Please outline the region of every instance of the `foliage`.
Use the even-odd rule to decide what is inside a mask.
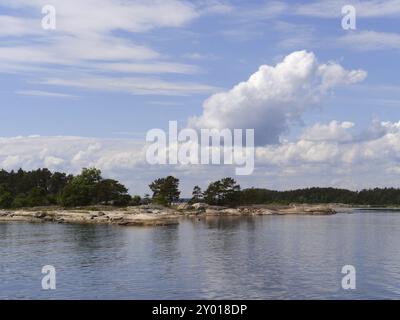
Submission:
[[[49,201],[46,195],[46,190],[40,187],[35,187],[31,189],[26,197],[25,202],[26,200],[26,206],[31,207],[40,206],[44,206],[49,205]]]
[[[179,188],[179,179],[172,176],[169,176],[165,178],[159,178],[152,182],[149,186],[153,193],[153,197],[152,198],[153,202],[158,204],[165,205],[169,205],[173,202],[179,200],[180,193]]]
[[[65,187],[61,196],[61,204],[66,207],[79,206],[85,206],[95,204],[97,203],[97,186],[102,179],[100,170],[93,168],[84,168],[81,173],[72,179]]]
[[[235,205],[239,204],[240,200],[240,187],[234,179],[228,177],[211,183],[205,191],[204,194],[204,199],[206,203],[213,205],[235,206]]]
[[[175,201],[179,200],[180,193],[179,188],[179,180],[173,176],[157,179],[149,185],[153,193],[152,200],[147,193],[143,199],[139,196],[130,197],[126,187],[114,179],[103,179],[100,170],[93,168],[83,169],[79,175],[74,176],[59,172],[52,172],[45,168],[31,171],[21,170],[8,172],[0,169],[0,208],[14,208],[56,205],[62,205],[67,207],[96,205],[101,204],[119,206],[148,204],[152,201],[159,204],[168,205]],[[400,205],[400,189],[388,188],[365,189],[360,191],[352,191],[344,189],[330,188],[311,188],[283,191],[279,191],[257,188],[241,189],[234,179],[228,177],[211,183],[203,193],[199,185],[193,188],[191,203],[200,202],[205,202],[212,205],[234,206],[243,205],[277,203],[285,204],[292,203],[340,203],[354,205],[371,205],[375,206]]]
[[[98,204],[112,204],[118,206],[124,206],[128,205],[131,199],[127,192],[128,192],[127,188],[115,180],[109,179],[103,179],[101,176],[101,171],[95,168],[84,168],[81,173],[81,174],[73,178],[65,187],[61,197],[61,204],[66,207],[79,206],[84,206]]]
[[[125,206],[129,204],[131,199],[126,188],[116,180],[102,178],[100,170],[93,168],[82,170],[81,174],[74,177],[60,172],[52,172],[47,169],[40,169],[32,171],[27,171],[21,170],[8,172],[4,170],[0,170],[0,208],[15,208],[53,205],[76,206],[82,206],[96,204],[110,204],[118,206]]]
[[[192,203],[196,203],[203,202],[204,200],[203,192],[202,191],[200,187],[196,185],[193,189],[192,196],[191,200],[188,202]]]
[[[0,208],[12,208],[36,206],[43,206],[51,204],[56,204],[58,198],[67,184],[73,177],[59,172],[52,173],[47,168],[30,171],[21,170],[8,172],[4,170],[0,170],[0,184],[3,188],[0,188]]]
[[[377,188],[368,190],[352,191],[344,189],[330,188],[310,188],[286,191],[275,191],[263,189],[250,188],[252,189],[246,189],[241,192],[241,204],[248,204],[282,203],[284,204],[293,203],[339,203],[355,205],[400,205],[400,189],[388,188]]]
[[[0,207],[3,208],[9,208],[12,206],[13,198],[12,194],[9,189],[5,186],[4,185],[0,185]]]
[[[151,203],[151,198],[149,194],[145,194],[145,195],[142,201],[142,204],[147,205]]]
[[[128,192],[127,188],[115,180],[109,179],[100,180],[97,184],[96,189],[96,202],[99,203],[103,202],[107,205],[111,203],[118,206],[124,206],[128,205],[131,199],[127,192]]]

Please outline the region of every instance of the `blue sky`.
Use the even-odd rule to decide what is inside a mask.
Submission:
[[[77,171],[79,166],[100,165],[102,156],[110,153],[109,138],[122,148],[112,151],[116,154],[129,151],[127,146],[133,141],[141,143],[150,128],[166,128],[169,120],[177,120],[184,128],[191,117],[197,117],[202,125],[208,121],[203,115],[203,102],[217,92],[228,92],[239,83],[245,81],[263,65],[274,66],[292,53],[304,50],[313,54],[317,64],[338,64],[346,70],[365,71],[366,77],[356,81],[343,80],[321,96],[317,105],[303,109],[294,121],[288,120],[277,134],[278,141],[261,137],[262,145],[275,158],[261,159],[254,176],[242,178],[243,184],[283,189],[313,185],[329,185],[356,188],[377,185],[397,185],[398,140],[392,141],[399,133],[395,125],[400,119],[400,80],[398,76],[400,41],[400,1],[220,1],[216,0],[182,1],[143,1],[93,0],[79,1],[4,0],[0,5],[0,105],[2,113],[0,163],[6,169],[43,166],[47,158],[60,160],[46,163],[55,170]],[[135,162],[122,168],[117,165],[103,165],[103,171],[109,175],[116,175],[134,189],[139,184],[146,185],[153,176],[165,173],[173,173],[187,180],[187,185],[197,182],[203,184],[216,176],[229,174],[229,169],[211,169],[196,179],[195,169],[164,168],[138,179],[138,172],[144,169]],[[322,142],[318,139],[306,138],[321,147],[328,145],[339,150],[332,158],[348,153],[367,154],[352,162],[342,159],[333,165],[327,158],[315,162],[302,156],[279,161],[275,159],[285,147],[294,149],[315,124],[314,134],[325,136],[316,130],[328,130],[331,135]],[[57,30],[43,30],[41,26],[41,7],[51,3],[57,11]],[[346,3],[356,7],[357,30],[343,30],[341,9]],[[76,136],[72,153],[56,151],[48,139],[59,137],[60,145],[66,143],[65,150],[69,150],[71,142],[65,142],[67,136]],[[97,145],[98,152],[73,165],[73,160],[79,152],[88,152],[89,145]],[[366,164],[372,161],[368,154],[369,148],[382,156],[374,159],[377,172],[372,173]],[[258,133],[263,136],[269,132],[269,113],[261,114],[267,118]],[[349,131],[351,137],[344,142],[338,138],[338,130]],[[308,166],[320,168],[322,174],[307,171]],[[20,144],[36,147],[28,153]],[[353,127],[341,126],[344,121],[353,123]],[[133,190],[138,193],[146,191],[144,187]],[[377,145],[386,146],[384,150],[375,149]],[[250,105],[247,112],[250,120],[252,110]],[[360,167],[372,176],[364,175]],[[328,126],[334,120],[337,126]],[[82,150],[74,148],[81,143]],[[218,111],[219,105],[211,107]],[[283,174],[290,167],[290,173]]]

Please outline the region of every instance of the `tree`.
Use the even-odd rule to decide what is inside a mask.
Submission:
[[[20,193],[14,199],[12,203],[12,207],[14,208],[18,208],[29,207],[28,202],[26,198],[26,194]]]
[[[51,177],[48,182],[48,192],[51,194],[57,195],[61,194],[65,186],[73,179],[73,175],[66,175],[65,173],[55,172]]]
[[[45,168],[32,171],[27,171],[21,170],[8,172],[4,170],[0,170],[0,183],[3,187],[1,191],[1,202],[0,207],[24,207],[43,206],[53,204],[61,204],[65,206],[75,206],[95,204],[103,202],[121,206],[128,205],[131,199],[125,187],[115,180],[101,178],[101,171],[94,168],[83,169],[80,175],[75,177],[59,172],[52,172]]]
[[[147,205],[151,203],[151,199],[149,194],[145,194],[144,199],[143,197],[142,203],[145,205]]]
[[[26,203],[27,206],[32,207],[41,206],[45,206],[49,204],[49,202],[46,195],[46,190],[40,187],[36,187],[32,189],[31,189],[25,199]]]
[[[12,194],[8,189],[8,188],[3,185],[1,185],[0,188],[0,208],[11,208],[14,199]]]
[[[170,205],[174,201],[179,200],[180,193],[179,188],[179,179],[172,176],[167,176],[169,177],[157,179],[150,184],[149,186],[153,193],[153,197],[152,198],[154,202],[159,204],[166,205]]]
[[[204,192],[204,199],[206,203],[212,205],[216,205],[220,204],[221,200],[221,183],[220,181],[217,181],[210,183],[206,190]]]
[[[202,191],[200,187],[196,185],[193,189],[192,196],[190,203],[195,203],[202,202],[204,199]]]
[[[62,205],[66,207],[79,206],[84,206],[94,204],[96,204],[97,198],[97,185],[102,179],[100,170],[93,168],[84,168],[81,173],[81,174],[75,177],[66,185],[64,189],[61,197],[61,201]]]
[[[239,203],[240,199],[240,185],[238,185],[234,179],[228,177],[221,180],[221,193],[222,203],[225,205],[231,206],[235,206]]]
[[[128,204],[131,199],[127,192],[128,192],[127,188],[115,180],[109,179],[105,179],[98,182],[96,186],[96,203],[105,203],[106,205],[112,202],[112,204],[119,206],[124,206]]]
[[[71,176],[66,176],[66,174],[57,172],[53,173],[49,170],[45,168],[31,171],[25,171],[22,169],[15,171],[8,172],[4,170],[0,170],[0,182],[7,190],[13,199],[12,206],[15,207],[24,207],[54,204],[57,204],[58,198]],[[10,199],[10,195],[9,195],[2,200]]]
[[[204,193],[204,198],[206,203],[214,205],[219,205],[236,206],[240,201],[240,187],[233,178],[225,178],[211,183],[210,184]]]
[[[93,168],[84,168],[81,173],[81,174],[71,179],[64,188],[61,197],[61,204],[66,207],[94,205],[102,203],[106,204],[112,204],[116,206],[124,206],[128,205],[131,199],[130,195],[128,193],[128,189],[116,180],[102,178],[100,170]]]

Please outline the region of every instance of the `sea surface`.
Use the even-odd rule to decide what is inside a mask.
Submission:
[[[0,223],[0,299],[400,299],[400,212],[378,210],[374,211],[356,211],[352,214],[342,213],[331,216],[279,216],[191,219],[183,219],[179,225],[162,227],[132,227],[53,224]],[[54,266],[56,273],[56,290],[42,290],[42,267],[46,265]],[[346,265],[354,266],[356,273],[356,289],[342,289],[342,268]]]

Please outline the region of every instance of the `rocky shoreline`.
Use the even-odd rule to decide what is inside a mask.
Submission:
[[[145,205],[120,209],[100,208],[76,208],[72,209],[52,208],[33,208],[21,210],[0,210],[0,222],[18,222],[41,223],[45,222],[62,223],[89,224],[109,224],[123,226],[162,226],[179,224],[179,219],[184,216],[189,217],[203,217],[212,216],[216,217],[233,216],[250,216],[273,215],[331,215],[337,213],[333,205],[317,205],[295,204],[286,206],[276,205],[262,205],[244,206],[236,208],[229,208],[217,206],[211,206],[201,203],[192,205],[183,204],[170,208],[154,205]]]
[[[240,206],[236,208],[230,208],[219,206],[212,206],[201,203],[190,205],[184,204],[177,206],[177,210],[185,213],[189,215],[193,214],[197,215],[216,216],[246,216],[269,215],[287,215],[291,214],[296,215],[331,215],[336,213],[334,206],[326,204],[316,205],[303,204],[281,205],[262,205]]]

